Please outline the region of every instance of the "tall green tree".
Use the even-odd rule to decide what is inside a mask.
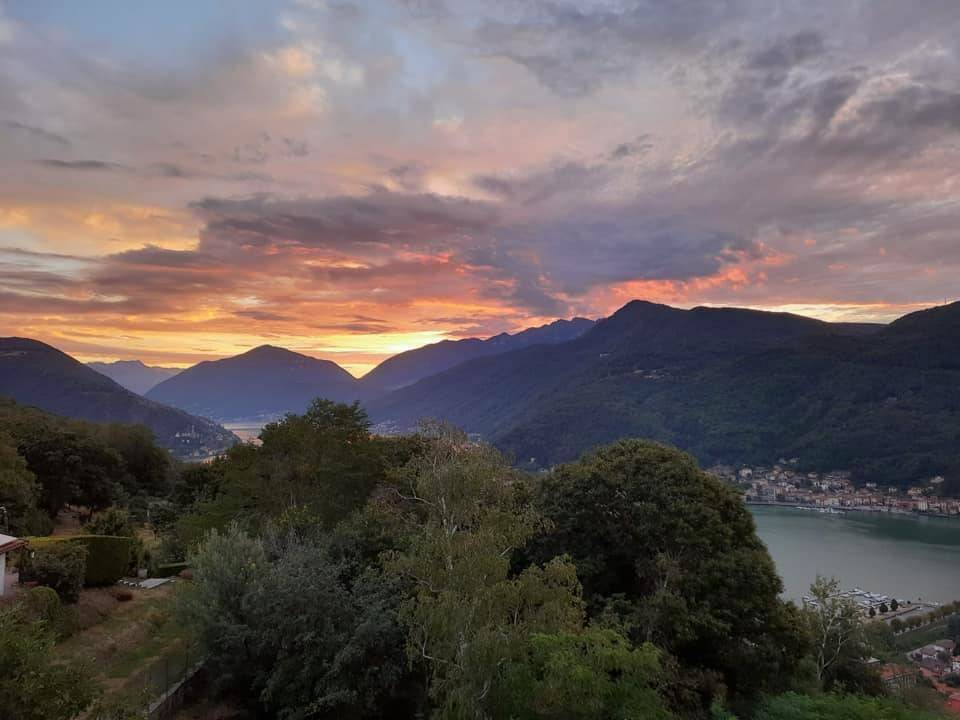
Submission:
[[[863,662],[872,652],[857,605],[848,598],[840,596],[839,580],[818,577],[809,590],[812,601],[804,610],[813,641],[813,654],[817,678],[823,688],[829,690],[840,687],[853,691],[881,694],[883,690],[880,680],[876,673]]]
[[[807,648],[796,609],[778,599],[782,585],[765,546],[756,535],[753,519],[737,493],[701,471],[690,456],[671,448],[647,441],[627,440],[598,450],[577,462],[561,466],[543,479],[535,501],[550,527],[530,544],[532,557],[538,560],[568,553],[576,565],[592,616],[614,616],[635,642],[651,641],[676,657],[684,668],[679,675],[687,683],[701,673],[704,708],[712,701],[711,676],[717,672],[734,695],[749,697],[789,681]]]
[[[414,596],[403,604],[402,617],[408,628],[407,651],[412,660],[426,666],[437,717],[459,719],[490,717],[491,693],[505,664],[521,659],[531,634],[576,631],[582,624],[582,608],[575,566],[562,559],[552,559],[543,566],[531,566],[514,575],[510,574],[512,553],[524,545],[539,527],[539,519],[531,509],[520,505],[511,483],[513,472],[496,449],[470,442],[466,435],[452,428],[438,425],[423,429],[429,441],[425,450],[410,461],[399,475],[396,492],[419,517],[407,549],[394,555],[387,566],[414,585]]]
[[[32,520],[36,512],[40,489],[33,474],[27,468],[26,462],[18,454],[15,446],[10,438],[0,433],[0,509],[0,532],[13,535],[26,534],[32,530]]]
[[[29,435],[20,441],[19,451],[42,487],[40,505],[52,518],[67,504],[82,505],[93,511],[105,508],[112,504],[125,474],[123,462],[118,453],[98,439],[86,434],[69,431],[50,430]]]
[[[261,454],[270,480],[263,498],[271,510],[300,505],[310,505],[331,526],[363,505],[375,485],[383,479],[383,465],[375,443],[370,433],[370,423],[364,410],[356,404],[350,405],[319,399],[314,401],[303,415],[288,415],[282,422],[267,425],[261,433]]]

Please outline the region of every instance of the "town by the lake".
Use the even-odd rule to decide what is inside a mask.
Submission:
[[[860,486],[854,485],[850,471],[806,472],[798,470],[799,458],[782,459],[772,466],[748,466],[715,465],[709,472],[742,491],[746,502],[750,504],[779,505],[831,513],[840,513],[850,511],[891,513],[960,518],[960,498],[942,497],[939,493],[944,480],[942,476],[933,477],[904,489],[893,487],[880,487],[875,483],[867,482]]]

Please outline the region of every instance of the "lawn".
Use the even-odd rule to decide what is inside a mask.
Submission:
[[[57,645],[57,654],[65,660],[84,661],[91,667],[107,696],[141,695],[154,698],[183,676],[185,669],[197,661],[198,654],[184,629],[172,616],[171,608],[175,587],[172,583],[152,590],[132,590],[134,599],[113,606],[103,621],[82,630]]]

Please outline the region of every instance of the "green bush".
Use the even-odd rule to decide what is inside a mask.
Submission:
[[[22,582],[33,581],[53,589],[63,602],[72,603],[77,601],[83,584],[87,566],[87,547],[69,542],[48,542],[36,545],[32,544],[23,554],[20,569],[20,578]]]
[[[93,535],[112,536],[135,537],[135,531],[129,511],[116,507],[110,507],[95,516],[84,528],[87,533]]]
[[[110,585],[126,575],[130,566],[134,543],[133,538],[99,535],[78,535],[72,536],[37,538],[30,539],[30,549],[35,552],[58,546],[69,545],[83,547],[87,552],[84,572],[82,576],[82,585],[88,586]]]
[[[78,627],[78,620],[74,610],[63,606],[60,599],[55,590],[46,586],[40,586],[29,589],[23,596],[23,604],[25,617],[31,621],[43,623],[45,627],[58,641],[70,636],[75,633]]]

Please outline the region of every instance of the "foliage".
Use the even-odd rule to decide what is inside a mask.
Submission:
[[[858,607],[848,598],[839,596],[839,580],[819,577],[811,586],[810,593],[813,602],[804,610],[813,639],[813,655],[816,665],[817,677],[824,689],[831,690],[838,687],[874,694],[883,693],[879,678],[863,661],[871,654]]]
[[[33,529],[31,519],[40,489],[33,474],[27,468],[26,462],[17,454],[17,449],[10,438],[0,432],[0,509],[0,533],[16,535],[29,534]]]
[[[374,718],[400,712],[411,700],[403,694],[416,684],[406,679],[403,633],[396,616],[402,593],[397,581],[369,567],[356,575],[349,564],[331,555],[329,537],[305,541],[290,535],[270,542],[270,554],[261,540],[253,539],[233,524],[224,534],[214,530],[193,557],[194,581],[183,593],[179,610],[182,617],[199,631],[211,667],[221,687],[247,694],[264,709],[280,718]]]
[[[17,521],[25,528],[17,531],[22,533],[45,534],[50,532],[50,522],[43,522],[40,512],[52,518],[65,504],[75,504],[93,511],[148,494],[166,494],[171,468],[169,454],[156,445],[150,431],[142,426],[115,424],[102,425],[59,417],[0,398],[0,504],[13,503],[5,495],[11,491],[7,486],[10,467],[20,479],[16,485],[17,517],[29,516],[29,522]],[[21,463],[14,460],[8,450],[12,444],[37,485],[31,502],[23,509],[27,497],[22,482]]]
[[[420,516],[407,549],[393,554],[387,567],[414,585],[414,596],[403,603],[402,618],[408,628],[407,654],[428,668],[431,695],[442,718],[468,718],[485,716],[489,694],[504,664],[518,660],[525,651],[527,638],[534,633],[553,633],[577,630],[583,618],[575,567],[562,559],[551,559],[544,567],[530,566],[514,577],[510,572],[510,554],[529,539],[540,524],[533,511],[518,506],[515,493],[509,482],[513,473],[500,454],[489,447],[469,442],[465,435],[444,425],[424,428],[430,441],[424,452],[412,458],[399,474],[396,492]]]
[[[684,669],[679,674],[689,680],[701,672],[705,707],[712,703],[711,674],[718,672],[734,694],[747,695],[789,682],[806,647],[807,638],[800,628],[795,609],[778,600],[781,584],[765,546],[756,535],[752,517],[736,494],[698,469],[692,458],[678,451],[650,442],[629,440],[604,448],[576,463],[562,466],[544,478],[536,497],[537,506],[551,524],[531,545],[530,551],[537,561],[566,552],[576,565],[592,615],[616,622],[636,642],[652,642],[677,657]]]
[[[21,555],[20,582],[35,581],[54,590],[64,603],[73,603],[77,601],[84,581],[87,563],[87,548],[79,544],[68,542],[53,542],[36,546],[32,545]]]
[[[74,609],[62,606],[59,596],[52,588],[45,586],[38,586],[29,589],[21,595],[24,615],[28,621],[42,623],[45,629],[53,635],[54,639],[58,641],[67,638],[76,632],[78,628],[78,619]]]
[[[85,668],[56,661],[53,651],[54,637],[41,623],[26,621],[21,608],[15,607],[0,607],[0,681],[0,706],[4,720],[71,720],[92,702],[96,693],[95,686]]]
[[[124,576],[130,568],[132,554],[135,548],[133,538],[96,535],[75,535],[31,539],[30,546],[37,554],[65,546],[83,547],[85,553],[84,570],[81,575],[82,585],[89,586],[111,585]],[[29,560],[28,565],[36,564],[34,560]]]
[[[117,494],[118,485],[124,474],[122,460],[118,454],[102,442],[90,436],[68,431],[33,435],[21,441],[19,451],[42,486],[40,505],[52,518],[66,504],[82,505],[92,510],[103,509],[112,504]]]
[[[360,407],[317,399],[303,415],[288,415],[282,422],[268,424],[261,433],[262,446],[244,444],[232,448],[225,459],[211,464],[208,469],[184,468],[174,485],[173,500],[183,511],[173,531],[179,547],[193,548],[213,529],[222,530],[236,519],[251,527],[262,527],[271,522],[308,518],[328,529],[363,506],[374,488],[386,479],[386,459],[401,452],[396,444],[383,442],[370,436],[368,417]]]
[[[948,617],[947,630],[948,637],[956,642],[958,647],[960,647],[960,614],[955,614]]]
[[[592,720],[596,718],[641,718],[655,720],[671,717],[657,691],[661,670],[658,650],[649,643],[634,649],[625,638],[610,630],[591,629],[579,634],[536,634],[530,637],[522,654],[503,669],[493,691],[492,717],[508,717],[520,720],[547,718],[554,720]]]
[[[88,534],[106,536],[118,536],[134,538],[136,534],[130,514],[127,510],[116,507],[110,507],[95,516],[84,528]]]
[[[377,446],[370,434],[370,424],[366,414],[358,405],[347,405],[319,399],[314,401],[303,415],[289,415],[281,422],[268,424],[262,431],[258,467],[260,471],[257,492],[259,508],[274,517],[289,507],[309,506],[329,527],[362,506],[377,483],[384,478],[382,462]]]
[[[859,696],[826,694],[820,695],[802,695],[790,693],[765,700],[754,720],[935,720],[936,716],[908,706],[895,699],[881,698],[868,698]]]

